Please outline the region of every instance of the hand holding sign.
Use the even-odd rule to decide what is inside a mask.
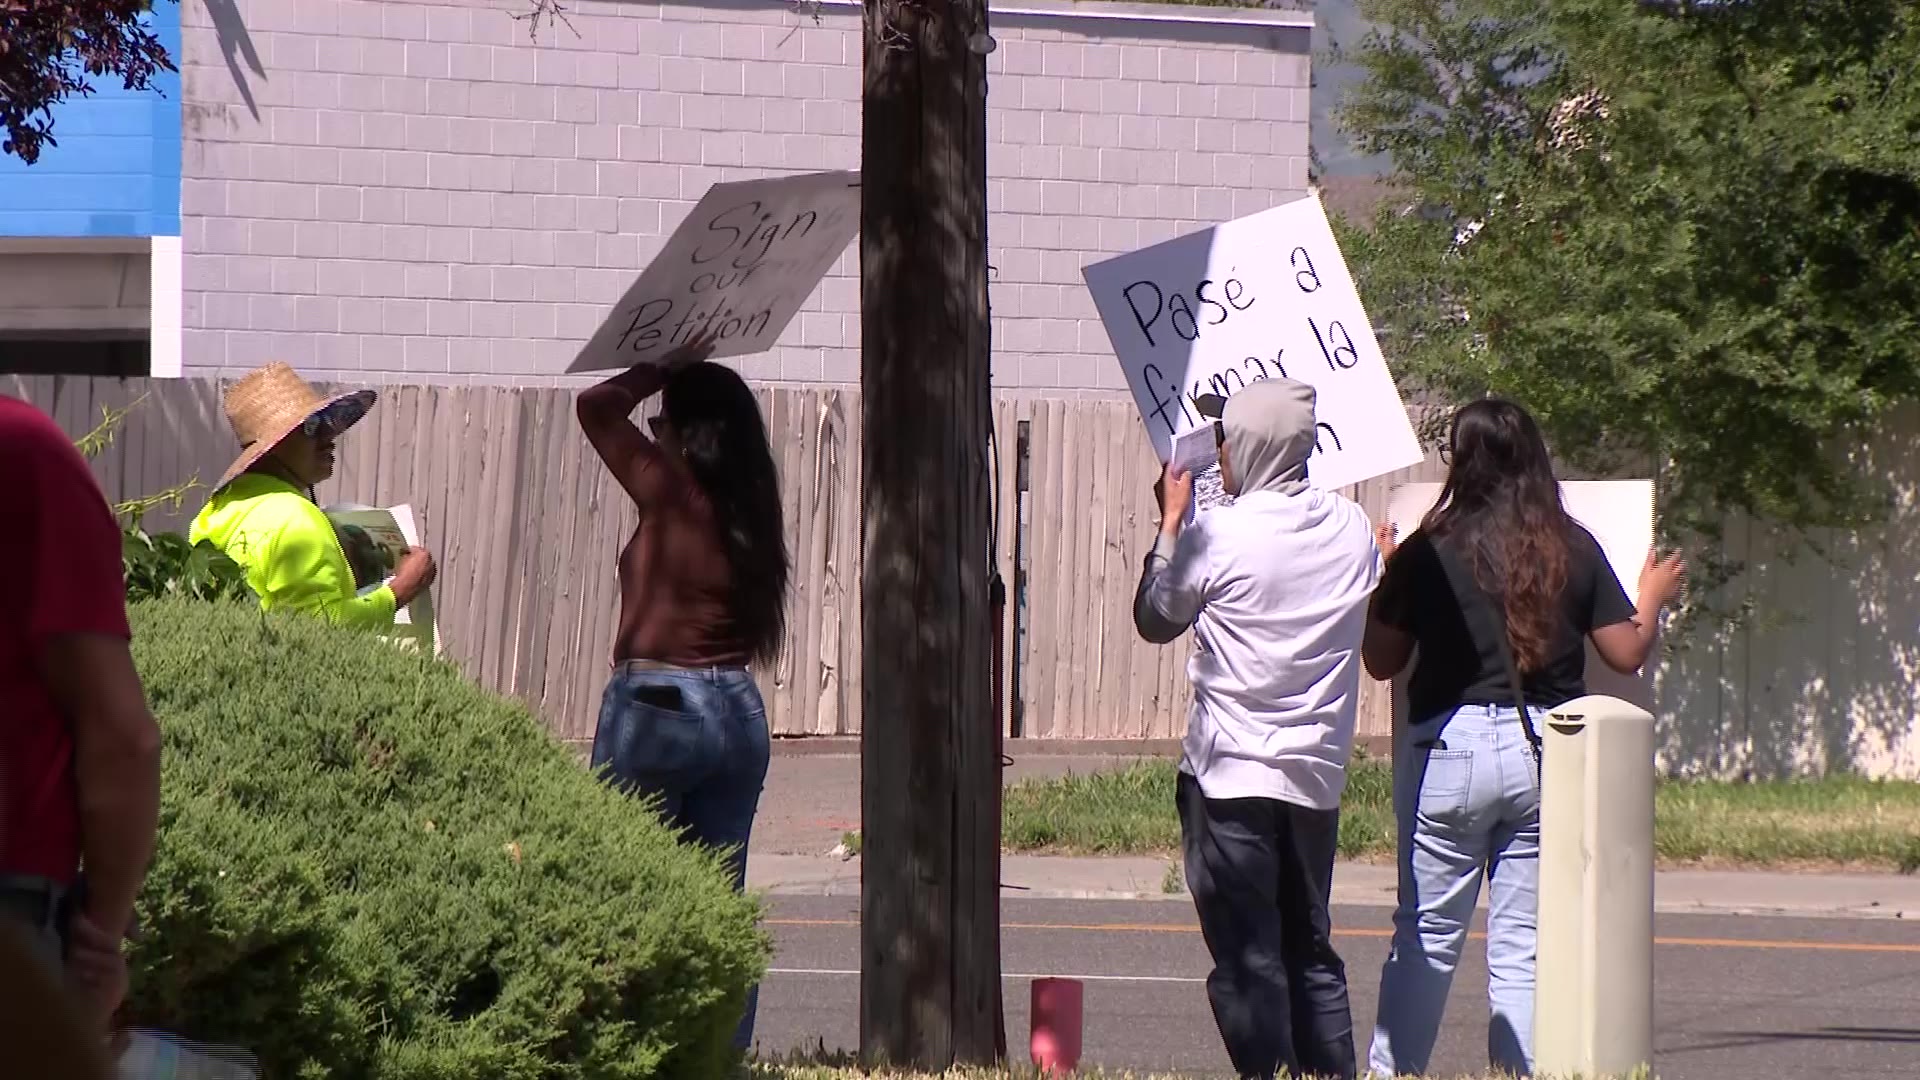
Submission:
[[[1374,534],[1375,543],[1383,561],[1390,561],[1396,553],[1398,548],[1398,529],[1392,522],[1385,522],[1375,526]]]
[[[1661,557],[1657,547],[1649,547],[1639,579],[1636,603],[1643,610],[1664,608],[1678,596],[1687,572],[1687,565],[1683,555],[1676,551]]]
[[[1156,500],[1160,506],[1162,532],[1177,534],[1188,519],[1194,495],[1194,475],[1180,465],[1171,463],[1164,468],[1161,478],[1154,485]]]
[[[1413,465],[1423,456],[1317,196],[1299,201],[1086,267],[1083,272],[1160,460],[1176,459],[1192,431],[1208,424],[1196,401],[1207,394],[1226,396],[1258,379],[1281,377],[1309,383],[1317,389],[1319,442],[1310,466],[1313,481],[1320,487],[1340,487]]]
[[[711,358],[718,343],[717,332],[709,330],[682,344],[673,347],[657,360],[658,365],[667,371],[671,372]]]

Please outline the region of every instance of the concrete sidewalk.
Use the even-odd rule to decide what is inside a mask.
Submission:
[[[847,833],[860,828],[860,761],[852,753],[801,750],[790,745],[776,752],[755,824],[748,877],[753,888],[784,895],[858,895],[860,862],[831,854]],[[1920,919],[1920,877],[1872,874],[1667,870],[1657,874],[1656,909],[1666,913],[1729,913]],[[1008,897],[1150,899],[1187,901],[1167,858],[1003,855],[1003,883]],[[1072,748],[1009,747],[1013,762],[1005,771],[1005,782],[1109,769],[1149,756],[1109,745],[1086,752],[1058,752]],[[1336,871],[1333,900],[1335,904],[1393,906],[1396,874],[1390,864],[1344,863]]]
[[[860,758],[846,749],[858,744],[834,739],[825,750],[811,740],[778,740],[753,828],[752,852],[788,855],[824,855],[839,844],[845,834],[860,827]],[[1051,747],[1044,749],[1015,745],[1006,751],[1014,762],[1004,770],[1004,783],[1011,784],[1027,779],[1109,770],[1154,755],[1124,748]],[[1172,750],[1172,744],[1155,748]]]
[[[1920,919],[1920,877],[1868,874],[1733,872],[1665,869],[1656,875],[1656,910],[1666,913],[1736,914],[1811,917]],[[1170,860],[1157,858],[1006,855],[1001,859],[1004,897],[1189,901],[1177,878],[1169,878]],[[860,883],[859,857],[755,854],[749,858],[749,888],[774,895],[858,896]],[[1395,901],[1395,870],[1389,865],[1344,861],[1336,868],[1332,901],[1336,905],[1391,907]]]

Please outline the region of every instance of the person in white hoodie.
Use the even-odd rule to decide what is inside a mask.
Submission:
[[[1227,1052],[1239,1076],[1269,1078],[1284,1069],[1294,1076],[1355,1077],[1356,1059],[1345,968],[1331,941],[1329,897],[1338,831],[1338,809],[1353,739],[1367,606],[1381,571],[1370,521],[1352,500],[1309,486],[1308,465],[1316,440],[1315,391],[1303,383],[1271,378],[1251,384],[1224,401],[1201,402],[1203,415],[1215,416],[1223,488],[1235,499],[1186,523],[1194,480],[1171,466],[1160,483],[1161,523],[1135,596],[1135,628],[1148,642],[1169,643],[1191,628],[1199,641],[1188,671],[1194,691],[1177,790],[1186,876],[1214,967],[1206,985]]]

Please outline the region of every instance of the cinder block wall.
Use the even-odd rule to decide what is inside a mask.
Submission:
[[[284,358],[318,379],[549,384],[710,183],[783,172],[859,168],[860,7],[846,2],[797,5],[746,0],[682,3],[579,0],[532,42],[522,19],[532,0],[420,3],[403,0],[184,0],[184,373],[233,374]],[[996,384],[1052,395],[1125,390],[1079,273],[1084,263],[1292,199],[1307,188],[1309,13],[1026,0],[992,16],[989,161]],[[799,384],[858,380],[858,254],[851,248],[771,353],[740,362],[749,378]]]

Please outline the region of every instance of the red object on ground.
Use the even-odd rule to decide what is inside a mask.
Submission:
[[[1041,978],[1032,981],[1030,1019],[1031,1023],[1030,1052],[1034,1065],[1045,1073],[1067,1073],[1077,1069],[1082,1049],[1084,984],[1078,980],[1061,978]]]

